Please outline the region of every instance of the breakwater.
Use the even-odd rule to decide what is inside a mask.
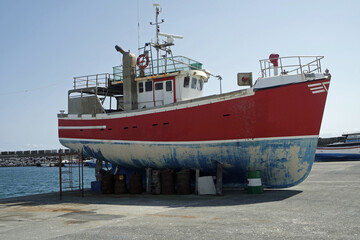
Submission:
[[[59,161],[59,150],[35,150],[31,151],[8,151],[0,153],[0,167],[18,167],[37,166],[41,166],[45,165],[52,166],[56,166]],[[63,149],[61,155],[62,153],[62,159],[67,159],[71,158],[76,157],[78,153],[71,151],[68,149]]]
[[[51,165],[51,164],[55,166],[57,163],[58,165],[59,157],[57,156],[44,156],[42,157],[1,157],[0,160],[0,167],[17,167],[36,166],[40,166],[44,164]]]

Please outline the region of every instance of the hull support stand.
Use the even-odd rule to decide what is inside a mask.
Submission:
[[[150,194],[151,192],[151,187],[152,169],[150,168],[146,168],[146,193]]]
[[[222,171],[223,167],[221,163],[217,163],[217,167],[216,180],[216,194],[218,195],[222,195],[222,191],[223,187],[222,182],[222,174],[223,176]]]
[[[200,173],[199,169],[195,169],[195,194],[199,194],[198,188],[199,184],[198,186],[198,181],[200,174]]]

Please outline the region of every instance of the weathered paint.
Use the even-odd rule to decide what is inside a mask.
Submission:
[[[264,185],[271,187],[289,187],[297,184],[304,180],[309,173],[314,159],[316,146],[326,100],[327,91],[313,93],[313,85],[329,86],[329,79],[325,78],[255,91],[249,90],[243,90],[221,95],[217,95],[155,108],[111,114],[102,114],[87,118],[81,117],[59,116],[59,139],[63,145],[73,149],[83,149],[91,156],[118,164],[124,167],[143,169],[147,167],[158,168],[198,168],[207,173],[215,174],[217,161],[223,164],[224,183],[231,183],[243,186],[246,182],[246,170],[261,170]]]
[[[281,188],[290,187],[300,183],[306,178],[310,171],[313,163],[315,151],[317,143],[317,136],[307,136],[305,137],[293,137],[224,141],[190,142],[172,143],[117,141],[104,141],[65,139],[60,139],[61,143],[70,148],[75,149],[83,147],[87,154],[96,158],[106,160],[125,167],[143,169],[148,167],[155,168],[171,168],[175,169],[186,168],[199,168],[205,173],[214,174],[216,170],[216,162],[223,163],[223,173],[224,183],[244,186],[246,183],[246,172],[249,170],[260,170],[262,173],[262,181],[265,186],[277,188]]]

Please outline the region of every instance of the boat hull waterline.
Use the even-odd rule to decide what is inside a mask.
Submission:
[[[264,186],[277,188],[284,188],[296,185],[303,181],[310,172],[314,159],[327,93],[326,87],[330,83],[329,79],[321,79],[263,89],[257,91],[245,90],[170,105],[159,108],[147,109],[117,114],[99,114],[95,117],[88,116],[59,118],[59,137],[61,144],[72,149],[83,149],[89,156],[128,168],[141,169],[149,167],[158,169],[165,168],[198,168],[205,174],[213,174],[216,170],[216,164],[220,162],[223,166],[223,172],[224,183],[243,186],[246,184],[246,172],[250,170],[262,170],[262,181]],[[326,91],[313,90],[314,84],[324,86]]]

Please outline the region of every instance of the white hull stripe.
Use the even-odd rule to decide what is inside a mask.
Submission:
[[[74,129],[105,129],[106,127],[106,125],[101,125],[99,126],[59,126],[58,129],[69,129],[67,130]]]
[[[320,83],[316,83],[314,84],[309,84],[308,87],[312,87],[319,86],[322,84]]]
[[[109,140],[89,139],[67,138],[61,138],[58,140],[63,141],[73,141],[80,142],[84,141],[89,142],[106,143],[115,144],[157,144],[161,145],[184,144],[184,145],[189,144],[212,144],[225,143],[240,142],[259,141],[280,140],[293,139],[297,139],[318,138],[318,135],[310,135],[306,136],[299,136],[283,137],[261,138],[240,139],[222,140],[199,141],[184,141],[174,142],[168,141],[170,142],[164,141],[166,142],[160,141],[140,141],[118,140]]]
[[[313,94],[324,92],[326,91],[323,89],[322,90],[312,91]]]
[[[321,87],[314,87],[310,89],[312,90],[317,90],[322,89],[323,91],[323,86],[319,86]]]
[[[311,92],[314,94],[325,92],[329,91],[328,90],[328,87],[327,89],[326,84],[330,84],[330,81],[327,81],[325,82],[312,84],[308,84],[308,86]]]

